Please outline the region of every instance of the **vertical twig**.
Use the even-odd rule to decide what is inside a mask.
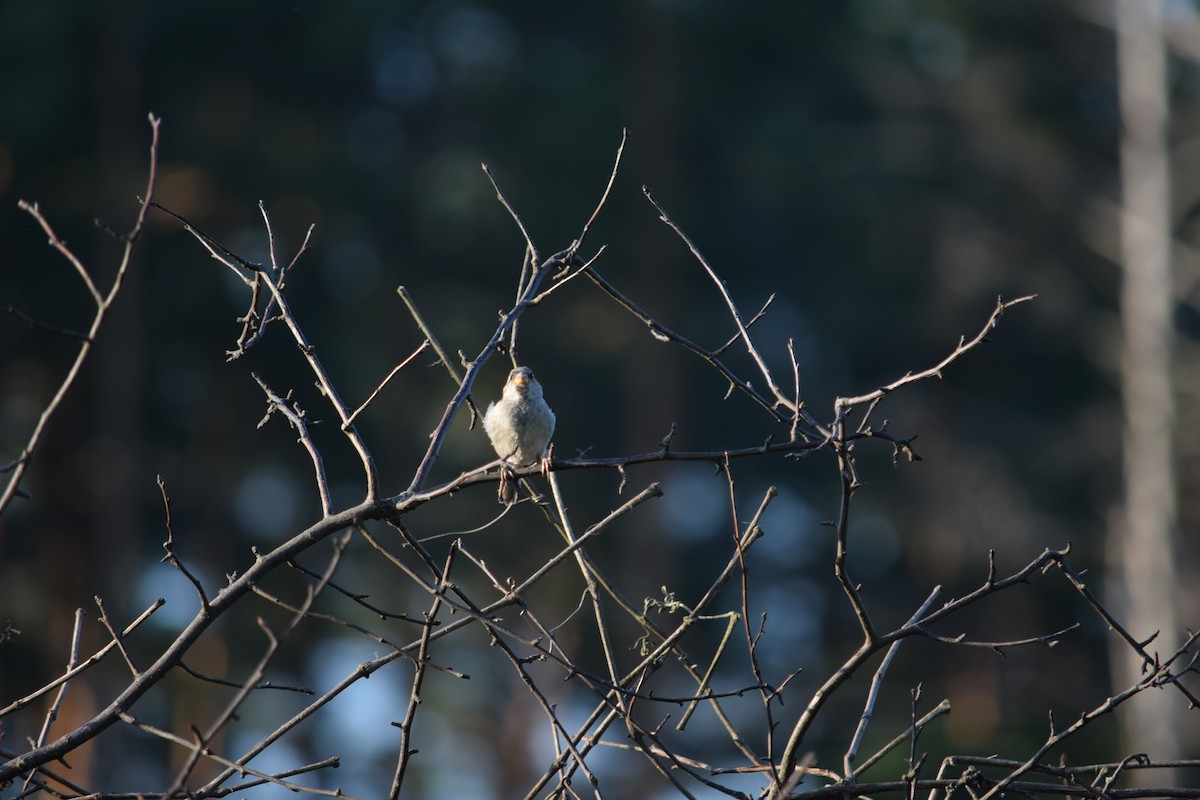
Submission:
[[[875,705],[885,676],[903,640],[898,638],[889,647],[884,657],[872,678],[868,693],[860,719],[843,759],[844,777],[847,783],[853,783],[855,779],[854,761],[868,726],[873,716]],[[922,617],[940,593],[941,586],[934,588],[925,601],[909,619],[908,624],[913,626]]]
[[[202,610],[207,610],[209,606],[209,601],[202,585],[196,576],[190,572],[176,554],[174,535],[169,498],[162,475],[157,475],[156,479],[163,501],[165,517],[165,526],[167,530],[167,538],[163,545],[165,554],[162,560],[179,570],[192,584],[198,595]]]
[[[59,685],[59,690],[46,715],[41,729],[35,741],[34,747],[40,747],[45,744],[51,727],[57,718],[64,699],[71,683],[70,679],[66,679]],[[70,675],[79,663],[79,651],[84,615],[84,611],[80,608],[76,610],[69,652],[66,674]],[[31,772],[23,783],[22,790],[27,790],[34,776]]]
[[[431,606],[425,617],[425,624],[419,642],[413,678],[411,683],[408,708],[403,719],[397,726],[401,732],[400,750],[389,794],[391,800],[398,798],[411,757],[416,751],[412,746],[412,732],[417,709],[421,702],[421,692],[427,665],[429,660],[429,646],[434,624],[443,602],[443,593],[450,584],[450,575],[458,548],[452,545],[448,552]]]
[[[597,583],[581,548],[576,547],[574,554],[592,604],[597,631],[609,676],[613,686],[618,689],[623,685],[618,675],[611,639],[597,587]],[[569,545],[574,545],[577,539],[560,488],[556,473],[550,471],[547,475],[558,514],[561,532]],[[628,712],[624,698],[619,691],[614,691],[611,695],[614,706],[627,716]]]

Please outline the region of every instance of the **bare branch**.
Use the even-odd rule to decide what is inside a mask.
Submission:
[[[90,342],[88,334],[63,327],[39,321],[8,304],[3,311],[8,314],[24,322],[27,326],[59,334],[74,339]]]
[[[341,761],[336,757],[306,765],[274,775],[264,773],[244,765],[235,764],[204,745],[202,755],[217,764],[233,768],[244,774],[255,776],[258,780],[230,790],[240,790],[265,783],[270,783],[295,792],[304,792],[322,796],[347,797],[338,790],[326,790],[292,783],[283,779],[321,769],[338,767]],[[173,744],[194,750],[197,744],[174,734],[151,725],[126,714],[122,714],[121,719],[127,724],[153,736]],[[167,792],[162,796],[170,796]],[[218,793],[210,796],[220,796]]]
[[[78,376],[91,351],[92,343],[123,285],[125,275],[131,262],[135,243],[140,236],[147,209],[151,202],[157,178],[157,162],[160,119],[150,114],[151,140],[146,195],[141,202],[134,226],[126,236],[116,274],[107,293],[102,295],[80,260],[55,233],[36,205],[21,200],[20,207],[32,215],[49,237],[51,247],[59,251],[72,265],[80,275],[97,305],[97,309],[87,332],[81,336],[81,345],[72,364],[49,403],[44,408],[19,457],[12,466],[8,482],[0,494],[0,516],[2,516],[19,489],[25,473],[40,444],[50,421]]]
[[[430,638],[434,629],[434,623],[441,608],[443,600],[441,593],[444,587],[448,586],[456,550],[453,546],[448,553],[441,577],[439,592],[435,593],[430,610],[426,614],[426,623],[421,636],[415,661],[416,666],[411,686],[408,706],[404,718],[398,725],[401,731],[400,752],[389,795],[394,800],[398,797],[403,783],[410,757],[416,752],[412,745],[412,731],[417,709],[420,703],[422,684],[424,680],[427,663]]]
[[[598,203],[582,230],[574,245],[574,249],[577,253],[582,247],[588,233],[607,201],[616,180],[625,146],[629,136],[629,128],[623,128],[620,142],[617,149],[609,179]]]
[[[315,795],[345,796],[325,775],[317,789],[294,783],[292,776],[339,766],[340,753],[283,771],[262,765],[331,714],[331,705],[393,664],[385,682],[403,681],[408,701],[394,719],[390,798],[407,797],[443,705],[430,702],[443,677],[465,681],[471,674],[443,661],[462,659],[491,680],[497,667],[525,687],[512,696],[522,739],[545,737],[527,776],[529,798],[606,797],[610,755],[645,759],[635,766],[653,781],[637,791],[766,800],[867,797],[990,798],[1002,793],[1088,798],[1196,796],[1196,790],[1122,788],[1133,770],[1169,766],[1135,753],[1117,763],[1067,767],[1042,763],[1070,737],[1140,692],[1173,684],[1187,703],[1197,700],[1188,685],[1200,671],[1199,636],[1161,659],[1154,635],[1140,640],[1096,599],[1063,550],[1046,549],[1019,569],[1001,576],[989,552],[985,577],[965,594],[940,603],[936,586],[902,625],[891,621],[896,600],[858,582],[857,497],[871,463],[857,453],[873,446],[916,461],[912,436],[898,436],[871,421],[891,393],[936,376],[984,342],[1004,311],[1031,298],[999,300],[979,334],[961,340],[938,364],[861,395],[838,395],[829,425],[818,424],[803,402],[797,342],[787,337],[770,347],[787,352],[791,376],[774,376],[760,326],[776,295],[747,319],[733,299],[736,294],[647,190],[644,195],[717,287],[729,319],[712,349],[665,325],[595,271],[603,245],[585,262],[580,251],[613,193],[629,132],[624,131],[606,185],[575,241],[546,259],[487,165],[482,168],[524,240],[513,300],[471,358],[441,344],[405,286],[396,289],[426,341],[395,365],[358,408],[347,407],[305,332],[287,283],[313,239],[313,226],[286,265],[265,203],[259,203],[270,263],[254,264],[166,208],[217,262],[242,279],[249,300],[231,360],[240,357],[265,334],[286,328],[363,467],[367,497],[349,507],[336,508],[331,487],[349,484],[342,454],[322,451],[307,410],[254,373],[272,414],[284,415],[313,466],[322,519],[232,565],[224,586],[208,591],[175,548],[192,538],[159,477],[167,533],[163,559],[185,575],[201,605],[177,634],[127,637],[158,605],[119,631],[97,598],[108,639],[89,659],[81,660],[82,611],[78,614],[64,674],[1,710],[0,717],[40,703],[3,728],[38,731],[23,753],[1,750],[0,786],[23,779],[22,794],[113,799],[140,797],[73,785],[53,767],[112,728],[186,749],[174,762],[162,798],[218,798],[272,785]],[[532,305],[574,302],[575,293],[557,290],[582,275],[645,326],[655,340],[680,346],[716,372],[725,398],[737,393],[768,413],[768,430],[748,446],[729,447],[732,428],[709,428],[711,450],[680,450],[686,429],[675,425],[644,452],[580,453],[512,470],[532,497],[489,520],[468,487],[497,481],[498,459],[437,480],[453,422],[464,405],[478,418],[472,387],[493,354],[519,363],[520,321]],[[921,682],[906,684],[907,713],[884,717],[900,645],[909,637],[962,647],[1052,646],[1080,625],[1004,640],[987,630],[947,635],[972,607],[1021,586],[1035,592],[1054,570],[1071,582],[1073,607],[1091,610],[1145,665],[1140,680],[1066,724],[1053,720],[1044,742],[1016,758],[932,755],[917,749],[923,729],[951,709],[946,701],[922,715]],[[831,559],[835,593],[855,616],[860,640],[819,658],[779,640],[780,607],[769,584],[781,570],[759,568],[774,555],[755,548],[778,490],[760,475],[762,466],[790,468],[802,456],[836,470],[840,494],[830,537],[803,542]],[[623,568],[634,552],[604,553],[598,541],[637,511],[632,535],[659,536],[661,526],[643,505],[664,492],[657,481],[618,505],[570,492],[588,482],[612,490],[608,470],[619,474],[618,501],[635,466],[649,465],[669,488],[678,462],[705,462],[726,476],[727,539],[702,544],[710,558],[689,559],[688,572],[650,585]],[[371,449],[355,424],[395,376],[431,347],[455,384],[408,478],[381,478],[406,490],[385,499]],[[103,706],[61,736],[54,729],[73,681],[115,649],[130,671]],[[286,654],[305,658],[333,635],[374,652],[333,678],[271,680]],[[176,681],[222,696],[212,712],[194,704],[172,709],[170,730],[132,715],[136,702]],[[61,394],[73,379],[117,290],[98,287],[34,206],[28,208],[91,291],[98,312]],[[206,657],[229,630],[256,623],[264,638],[241,669]],[[846,733],[831,744],[844,755],[834,770],[817,766],[810,736],[816,730]],[[874,659],[874,672],[851,729],[833,718]],[[20,474],[41,437],[42,421],[18,462],[2,503],[20,494]],[[859,764],[871,726],[897,735]],[[246,725],[253,697],[289,701]],[[890,755],[898,773],[872,784],[860,780]],[[125,242],[125,261],[153,202],[149,193]],[[733,371],[730,349],[745,348],[751,376]],[[154,183],[158,120],[154,120],[150,189]],[[303,564],[323,541],[320,569]],[[347,558],[355,533],[370,546]],[[744,496],[762,498],[746,520]],[[71,336],[9,309],[30,325]],[[728,646],[739,635],[745,643],[744,658]],[[553,530],[563,541],[551,545],[541,534]]]
[[[1094,719],[1110,712],[1129,699],[1146,689],[1169,683],[1174,676],[1171,669],[1171,664],[1187,652],[1200,638],[1200,634],[1193,634],[1167,661],[1124,690],[1115,694],[1096,706],[1084,712],[1066,728],[1050,734],[1042,745],[1023,763],[1017,767],[983,794],[980,800],[989,800],[1002,794],[1013,783],[1033,768],[1052,748],[1076,733]]]
[[[313,441],[309,433],[305,414],[298,405],[276,394],[257,374],[250,374],[267,397],[269,405],[267,414],[259,424],[260,428],[276,410],[285,417],[291,428],[297,432],[298,440],[308,453],[312,462],[323,515],[327,517],[332,513],[332,505],[326,472],[322,455]]]
[[[852,782],[856,779],[853,763],[857,756],[857,752],[874,712],[874,708],[886,673],[899,649],[902,640],[896,639],[889,647],[884,657],[872,678],[871,684],[863,711],[849,747],[843,758],[843,766],[846,782]],[[914,624],[925,612],[937,597],[941,587],[935,587],[925,601],[910,618],[909,624]],[[915,725],[912,730],[918,730]]]
[[[46,715],[41,729],[34,743],[35,748],[44,745],[51,727],[57,718],[70,684],[69,678],[61,683],[59,690]],[[78,665],[80,643],[84,613],[81,608],[76,610],[66,673],[70,674]],[[23,784],[22,789],[27,790],[34,776],[31,771]],[[114,636],[113,643],[117,641]]]
[[[563,251],[549,258],[534,271],[520,298],[501,323],[476,357],[470,364],[458,390],[447,406],[443,415],[431,436],[431,442],[414,475],[405,494],[412,495],[421,490],[440,453],[446,435],[459,409],[469,395],[479,371],[503,340],[510,327],[530,303],[544,277],[563,261],[567,251]]]
[[[177,569],[191,582],[197,593],[202,609],[208,609],[208,599],[201,583],[185,566],[176,554],[174,536],[169,499],[163,478],[159,475],[155,477],[163,500],[165,519],[165,526],[167,530],[167,538],[163,545],[165,553],[162,561],[169,563]]]
[[[65,673],[34,692],[15,701],[0,710],[0,719],[27,706],[54,689],[62,685],[103,659],[117,645],[116,638],[110,638],[109,642],[87,659],[72,668],[68,669]],[[166,603],[160,597],[132,622],[121,631],[123,636],[129,635],[155,612]]]
[[[85,267],[81,261],[59,236],[55,232],[46,219],[37,203],[31,203],[24,200],[20,200],[17,207],[31,215],[41,227],[47,236],[49,245],[56,250],[69,262],[81,279],[94,301],[98,310],[104,307],[104,298]]]
[[[705,360],[720,372],[732,385],[752,399],[778,421],[786,421],[785,417],[779,413],[775,405],[756,391],[749,382],[738,377],[712,352],[701,347],[688,338],[679,334],[663,325],[594,270],[589,269],[584,273],[602,290],[645,324],[654,338],[659,341],[676,343]]]
[[[392,369],[392,370],[361,406],[351,413],[343,425],[343,430],[351,425],[360,412],[367,408],[384,387],[397,373],[411,362],[431,344],[427,338],[414,352]]]
[[[879,762],[889,753],[907,739],[915,739],[919,735],[920,731],[936,718],[951,712],[951,703],[947,700],[943,700],[940,704],[923,716],[907,729],[885,745],[873,755],[863,761],[857,769],[857,774],[860,775]]]
[[[108,617],[103,601],[99,596],[95,596],[94,600],[100,612],[100,621],[108,631],[113,642],[125,661],[134,679],[138,679],[141,675],[140,671],[133,662],[131,657],[125,647],[122,634],[113,626]]]
[[[529,259],[534,265],[541,262],[538,251],[523,222],[502,191],[495,176],[485,162],[480,166],[494,188],[498,200],[513,219],[525,241]]]
[[[402,285],[397,287],[397,293],[402,299],[416,323],[437,355],[439,360],[449,373],[456,386],[461,386],[462,378],[452,359],[448,355],[433,332],[431,327],[420,312],[406,287]],[[476,419],[481,418],[482,413],[472,397],[468,396],[467,402],[471,409],[472,415],[470,429],[474,429]]]
[[[659,214],[661,221],[668,225],[685,244],[716,286],[724,301],[750,356],[754,361],[775,398],[774,407],[783,406],[793,413],[797,411],[777,385],[771,371],[758,351],[749,333],[748,328],[729,292],[727,283],[717,275],[697,247],[652,195],[648,188],[643,185],[643,193]]]
[[[860,405],[875,404],[888,394],[907,385],[932,378],[941,378],[944,369],[981,344],[987,341],[987,336],[996,326],[1003,313],[1013,306],[1035,299],[1037,295],[1027,295],[1008,301],[998,298],[996,306],[983,327],[970,341],[962,337],[955,349],[934,366],[916,373],[910,372],[887,385],[865,394],[851,397],[839,397],[835,402],[835,407],[839,420],[847,411]],[[865,426],[869,415],[869,411],[860,425]]]
[[[267,666],[277,652],[281,643],[291,635],[307,615],[314,601],[321,593],[337,569],[349,539],[348,535],[334,540],[333,551],[326,572],[315,586],[309,586],[303,602],[289,621],[278,634],[273,634],[264,624],[260,625],[267,634],[269,643],[252,672],[225,707],[203,734],[197,733],[196,742],[190,755],[178,772],[171,787],[163,792],[163,796],[169,796],[184,785],[199,760],[218,733],[223,730],[249,696],[263,680]]]

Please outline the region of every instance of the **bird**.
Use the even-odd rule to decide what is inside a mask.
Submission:
[[[555,428],[556,416],[545,401],[542,387],[529,367],[519,365],[510,372],[499,401],[490,403],[484,417],[483,426],[495,451],[503,462],[499,490],[499,502],[511,506],[516,501],[516,485],[511,474],[512,469],[527,466],[545,458]]]

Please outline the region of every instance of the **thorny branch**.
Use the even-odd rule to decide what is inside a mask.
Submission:
[[[738,798],[809,798],[962,793],[981,799],[1011,792],[1096,798],[1197,796],[1194,789],[1117,787],[1124,772],[1164,766],[1145,759],[1067,768],[1045,761],[1077,732],[1143,691],[1171,685],[1194,705],[1196,694],[1183,680],[1197,673],[1197,634],[1164,660],[1120,626],[1068,561],[1069,549],[1047,549],[1019,570],[1000,578],[990,557],[986,578],[972,591],[934,607],[940,586],[893,629],[854,579],[854,497],[861,487],[853,449],[883,439],[900,455],[917,458],[907,438],[870,426],[871,416],[890,394],[935,376],[985,342],[1005,311],[1032,298],[1000,299],[978,335],[962,339],[936,364],[867,393],[837,398],[829,422],[820,422],[802,400],[800,367],[792,340],[786,343],[790,373],[778,380],[754,335],[775,298],[772,294],[751,317],[743,316],[730,287],[694,241],[646,189],[644,195],[718,290],[728,325],[714,348],[666,326],[597,270],[604,244],[586,259],[579,253],[615,186],[628,132],[623,132],[608,181],[577,239],[546,259],[489,167],[482,169],[525,242],[514,300],[472,359],[456,364],[405,286],[397,290],[425,341],[391,371],[357,410],[344,403],[287,294],[288,277],[310,245],[313,228],[288,264],[280,261],[268,211],[260,204],[271,262],[254,264],[153,199],[159,124],[153,117],[149,185],[111,288],[102,292],[84,265],[56,235],[37,206],[23,203],[79,277],[98,308],[73,365],[33,431],[0,499],[0,514],[15,495],[49,420],[76,377],[118,292],[149,207],[165,210],[245,285],[249,303],[230,359],[237,359],[272,330],[286,329],[362,467],[365,499],[338,509],[330,485],[346,482],[310,434],[308,412],[255,374],[269,410],[286,417],[314,470],[322,517],[291,537],[263,548],[217,592],[209,593],[175,549],[195,534],[174,522],[164,482],[159,480],[167,533],[164,559],[190,583],[200,602],[193,619],[166,644],[141,629],[161,601],[121,628],[97,597],[107,642],[82,660],[83,613],[77,613],[66,670],[0,710],[5,728],[57,690],[24,751],[1,749],[0,788],[21,778],[24,792],[43,791],[56,796],[210,798],[270,785],[321,796],[346,796],[340,786],[299,783],[292,778],[334,768],[354,754],[314,755],[283,771],[250,766],[252,761],[315,725],[319,714],[396,661],[406,665],[407,702],[395,710],[390,798],[415,781],[414,771],[437,768],[420,738],[439,727],[441,681],[468,685],[461,658],[484,670],[500,659],[544,722],[545,751],[528,780],[527,797],[612,796],[605,754],[640,758],[662,786],[689,798],[704,790]],[[735,391],[768,414],[774,433],[760,444],[724,441],[718,450],[679,450],[669,433],[656,451],[550,460],[550,501],[518,506],[531,552],[543,552],[538,530],[553,530],[563,541],[510,577],[456,537],[442,553],[420,529],[437,515],[412,512],[498,478],[495,461],[434,484],[452,421],[465,404],[478,417],[473,385],[490,357],[506,350],[516,364],[521,316],[533,306],[566,297],[555,289],[581,275],[646,326],[653,337],[698,356]],[[935,778],[923,777],[915,739],[951,710],[946,700],[919,718],[915,693],[910,717],[897,726],[876,711],[895,687],[889,676],[904,641],[938,648],[1052,646],[1080,624],[1005,639],[939,631],[969,607],[1037,584],[1057,570],[1097,619],[1143,659],[1147,670],[1139,682],[1105,699],[1016,759],[945,756]],[[833,670],[802,687],[793,677],[821,662],[802,654],[782,674],[761,657],[775,630],[764,613],[752,617],[765,581],[753,567],[776,488],[769,486],[749,520],[742,520],[734,464],[827,454],[841,484],[832,540],[832,580],[856,621],[861,641]],[[663,585],[659,596],[636,600],[625,576],[597,556],[597,544],[648,501],[672,490],[672,482],[654,483],[608,512],[597,514],[558,473],[616,470],[624,487],[628,469],[687,461],[709,462],[725,475],[731,536],[705,574],[689,576],[690,593]],[[402,493],[384,498],[372,451],[354,423],[388,383],[429,346],[450,375],[454,388]],[[116,725],[184,749],[165,788],[128,795],[84,787],[56,765]],[[327,626],[374,649],[372,655],[325,688],[308,689],[268,677],[314,626]],[[200,645],[220,640],[219,622],[256,603],[288,616],[282,625],[254,618],[265,643],[250,670],[217,674],[199,664]],[[137,702],[169,678],[227,695],[207,716],[175,720],[171,731],[132,714]],[[126,683],[85,720],[64,732],[53,731],[71,686],[115,650],[125,663]],[[857,692],[852,676],[880,658],[864,697],[849,698],[862,710],[848,740],[834,744],[842,755],[841,774],[818,762],[830,746],[812,734],[833,697]],[[297,703],[248,740],[231,737],[257,692],[284,688]],[[908,773],[864,784],[860,776],[908,741]],[[890,726],[873,755],[854,766],[872,727]],[[329,550],[323,571],[307,569],[297,559],[323,545]],[[726,354],[744,349],[754,376],[741,375]],[[536,483],[541,464],[514,471]]]

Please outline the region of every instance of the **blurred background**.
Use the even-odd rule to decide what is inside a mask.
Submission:
[[[902,624],[936,584],[956,597],[985,579],[989,549],[1004,574],[1067,542],[1094,589],[1117,602],[1108,557],[1123,529],[1119,112],[1116,45],[1109,4],[914,0],[749,4],[680,0],[594,4],[462,2],[122,3],[0,2],[0,305],[65,328],[87,328],[91,298],[17,200],[34,200],[106,287],[120,250],[92,219],[126,230],[145,184],[151,112],[163,118],[158,199],[244,257],[268,258],[258,200],[270,213],[281,258],[289,260],[314,224],[312,243],[288,282],[295,311],[347,403],[356,407],[423,338],[394,290],[404,284],[447,348],[474,357],[514,298],[524,242],[479,167],[486,161],[545,255],[575,239],[602,192],[624,126],[631,132],[614,190],[584,249],[608,246],[595,268],[663,323],[711,348],[735,332],[713,283],[640,194],[644,183],[704,252],[748,317],[775,293],[770,312],[754,329],[765,358],[789,386],[788,338],[795,340],[803,397],[818,420],[830,420],[833,401],[930,366],[982,326],[1000,296],[1039,295],[1006,315],[989,343],[931,381],[890,397],[875,418],[914,442],[922,462],[893,465],[889,446],[861,446],[850,565],[882,627]],[[190,619],[197,605],[188,583],[160,561],[165,528],[156,474],[167,482],[180,553],[210,588],[319,516],[308,459],[280,419],[256,430],[266,405],[251,370],[326,424],[318,430],[339,503],[362,499],[361,473],[290,340],[277,329],[243,359],[228,363],[247,304],[245,288],[166,215],[154,212],[119,301],[24,482],[27,493],[0,521],[0,622],[21,631],[0,645],[0,705],[38,687],[65,665],[75,608],[90,609],[85,646],[104,643],[92,596],[127,621],[161,595],[169,600],[144,636],[148,655]],[[759,445],[778,426],[696,357],[650,338],[644,326],[582,278],[523,316],[521,348],[557,414],[556,455],[614,456],[655,450],[674,422],[678,451]],[[1027,754],[1046,737],[1046,709],[1068,721],[1112,693],[1107,632],[1058,574],[976,608],[939,633],[989,639],[1035,636],[1083,621],[1057,648],[967,651],[916,641],[902,649],[872,733],[882,745],[909,722],[911,688],[921,681],[927,709],[946,696],[955,706],[921,741],[933,753]],[[763,655],[768,681],[804,667],[792,690],[812,689],[855,648],[859,631],[832,574],[837,464],[825,453],[809,460],[757,459],[734,464],[738,519],[747,520],[770,484],[780,489],[751,564],[755,609],[769,614]],[[507,797],[525,791],[548,759],[542,724],[511,669],[468,648],[483,636],[434,651],[472,681],[432,677],[413,789],[424,796]],[[1177,259],[1173,298],[1177,535],[1170,556],[1183,577],[1169,609],[1179,626],[1196,624],[1197,424],[1195,213],[1200,116],[1194,4],[1164,3]],[[725,478],[698,466],[633,468],[626,493],[662,479],[666,496],[603,538],[595,558],[636,601],[669,590],[694,601],[729,557],[730,513]],[[365,755],[327,779],[354,796],[381,796],[391,776],[411,671],[400,663],[354,689],[325,719],[254,765],[269,770],[349,745]],[[401,372],[360,419],[389,494],[404,489],[454,388],[432,356]],[[15,459],[78,347],[11,314],[0,317],[0,462]],[[115,791],[158,785],[182,756],[146,736],[121,734],[120,760],[98,744],[72,766]],[[556,551],[554,536],[527,507],[469,542],[503,575],[523,576]],[[308,632],[274,680],[326,689],[379,649],[370,641]],[[263,646],[250,614],[195,654],[197,670],[242,676]],[[417,536],[473,528],[495,513],[493,487],[483,485],[412,518]],[[812,734],[819,764],[837,769],[870,676],[859,675]],[[415,612],[429,604],[361,546],[345,568],[386,608]],[[588,524],[619,503],[617,475],[578,471],[562,477],[573,510]],[[209,700],[180,680],[139,703],[138,716],[182,730]],[[493,456],[461,415],[432,479],[445,480]],[[1121,759],[1120,716],[1097,723],[1065,749],[1071,763]],[[651,797],[669,788],[634,754],[607,753],[623,797]],[[240,753],[298,705],[268,697],[226,745]],[[112,698],[101,679],[73,690],[56,731],[88,718]],[[567,618],[578,602],[578,576],[568,574],[547,607]],[[498,395],[509,364],[494,358],[477,385],[481,402]],[[1185,752],[1200,742],[1195,710],[1168,725]],[[744,652],[724,665],[718,689],[747,685]],[[4,722],[6,750],[37,733]],[[753,380],[753,364],[733,347],[729,363]],[[722,631],[718,623],[693,645],[708,654]],[[618,625],[618,646],[633,648],[636,632]]]

